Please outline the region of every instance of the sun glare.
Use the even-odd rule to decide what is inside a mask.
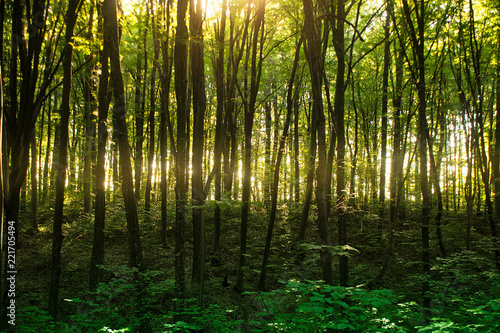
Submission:
[[[204,15],[207,19],[211,18],[216,15],[217,12],[221,10],[221,3],[219,3],[219,0],[201,0],[202,2],[203,9],[204,13]],[[132,13],[134,4],[137,4],[139,0],[118,0],[120,3],[123,10],[126,14]]]

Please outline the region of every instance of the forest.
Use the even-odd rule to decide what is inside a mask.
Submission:
[[[0,124],[1,252],[0,332],[500,332],[500,241],[497,236],[500,218],[500,2],[493,0],[69,0],[0,0]]]

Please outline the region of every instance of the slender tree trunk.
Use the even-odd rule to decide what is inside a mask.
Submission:
[[[333,41],[335,50],[337,57],[337,75],[334,106],[334,112],[337,134],[337,173],[336,177],[337,185],[336,214],[338,217],[338,233],[339,245],[343,246],[347,244],[347,218],[346,211],[345,180],[345,136],[344,115],[345,111],[344,102],[345,97],[344,93],[345,89],[345,53],[344,30],[344,22],[346,14],[344,7],[344,0],[337,0],[336,26],[333,29]],[[340,286],[348,286],[348,256],[340,256],[339,270],[340,278]]]
[[[31,193],[31,201],[30,205],[31,217],[31,228],[33,232],[38,232],[38,195],[37,158],[36,131],[33,131],[32,135],[31,144],[30,143],[31,149]]]
[[[175,90],[177,105],[177,147],[175,166],[175,176],[176,182],[175,186],[176,196],[176,216],[174,232],[175,232],[175,246],[174,250],[175,256],[174,266],[175,274],[175,289],[176,297],[183,299],[185,292],[185,274],[184,251],[184,237],[185,209],[187,197],[186,166],[188,139],[187,121],[188,115],[187,73],[188,43],[189,36],[186,21],[186,13],[188,4],[188,0],[179,0],[177,3],[177,26],[175,38],[174,58]]]
[[[47,132],[46,136],[47,140],[46,142],[44,163],[41,182],[42,182],[42,192],[41,197],[42,195],[41,202],[42,206],[45,207],[46,200],[49,192],[48,188],[50,183],[49,176],[49,168],[50,152],[52,151],[51,147],[52,131],[52,123],[51,119],[52,107],[52,103],[49,102],[48,110],[47,115]]]
[[[153,1],[151,0],[150,5],[150,10],[152,30],[154,50],[154,56],[152,72],[150,80],[150,110],[148,118],[149,128],[148,155],[148,168],[146,184],[144,205],[145,209],[145,216],[148,220],[150,218],[151,196],[153,172],[153,168],[155,151],[155,115],[156,109],[155,105],[156,101],[156,74],[159,64],[160,42],[159,38],[158,19],[155,15],[155,10]]]
[[[218,45],[218,50],[217,59],[214,68],[217,93],[216,126],[215,130],[214,155],[214,169],[215,173],[214,194],[214,198],[216,202],[220,202],[222,198],[222,170],[221,166],[222,154],[226,141],[224,130],[224,111],[226,103],[226,92],[224,79],[225,73],[224,69],[225,45],[226,16],[227,6],[227,0],[223,0],[222,5],[221,18],[220,25],[216,32],[216,38]],[[212,250],[216,253],[220,251],[221,208],[217,205],[214,212],[214,230]]]
[[[494,199],[495,211],[497,216],[497,220],[500,220],[500,47],[498,47],[497,50],[496,78],[496,85],[495,89],[496,103],[495,131],[494,157],[492,161],[492,169],[493,173],[492,176],[494,180],[494,189],[495,195]],[[497,41],[500,46],[500,30],[497,30]],[[499,15],[500,13],[500,7],[499,9]]]
[[[300,221],[297,238],[298,241],[305,241],[305,233],[308,221],[310,207],[311,205],[313,190],[314,174],[316,155],[316,147],[317,145],[316,140],[316,123],[314,114],[311,112],[311,119],[309,127],[310,140],[309,153],[309,159],[307,168],[306,189],[304,196],[304,201],[300,219]]]
[[[95,80],[92,77],[94,64],[93,62],[88,65],[85,71],[84,88],[84,115],[85,137],[84,157],[83,184],[83,190],[84,212],[88,214],[91,210],[92,203],[91,196],[92,188],[91,183],[93,162],[95,162],[95,134],[96,129],[95,122],[96,117],[94,113],[96,106],[94,94],[96,86]],[[95,4],[91,2],[89,10],[88,29],[86,38],[90,41],[93,39],[93,31],[94,9]]]
[[[148,64],[147,43],[147,33],[149,29],[149,13],[146,13],[146,21],[143,29],[143,47],[139,45],[138,49],[137,70],[135,104],[136,124],[135,143],[135,165],[134,163],[135,171],[134,175],[135,177],[135,197],[137,202],[139,202],[141,197],[141,184],[142,180],[143,158],[144,129],[145,107],[147,79],[146,81]],[[144,63],[140,63],[142,59]],[[144,70],[142,67],[144,64]],[[149,0],[144,0],[145,2]]]
[[[10,16],[12,25],[11,34],[10,74],[9,86],[10,106],[4,110],[6,142],[5,149],[2,153],[5,160],[4,181],[4,205],[5,219],[12,231],[11,239],[15,242],[15,246],[19,247],[18,237],[20,200],[21,192],[29,166],[29,146],[35,122],[41,109],[40,99],[35,99],[35,95],[42,96],[53,78],[47,78],[43,83],[38,80],[40,65],[40,54],[42,50],[42,42],[45,38],[44,29],[47,14],[45,1],[38,1],[33,3],[29,11],[24,12],[25,4],[21,1],[12,1],[10,7],[12,11]],[[5,288],[9,284],[7,271],[3,271],[1,280],[3,289],[0,293],[0,304],[9,304],[12,299]],[[6,305],[0,309],[0,331],[8,327]],[[26,39],[25,23],[29,24],[31,34],[29,39]],[[9,251],[5,251],[4,265],[7,261]],[[15,329],[11,325],[8,329]],[[37,19],[33,20],[36,13]]]
[[[381,114],[382,118],[381,131],[381,158],[380,171],[379,194],[379,214],[380,218],[385,218],[386,180],[386,172],[387,150],[388,113],[388,103],[389,69],[391,57],[390,48],[391,41],[389,40],[390,20],[391,20],[389,12],[387,10],[386,22],[384,28],[384,33],[386,40],[384,43],[384,57],[382,85],[382,109]]]
[[[246,264],[247,246],[247,235],[250,205],[251,177],[252,147],[252,132],[256,107],[257,95],[259,87],[262,68],[263,55],[264,33],[265,0],[260,0],[258,4],[256,15],[254,21],[254,26],[253,37],[251,43],[251,57],[250,80],[250,94],[248,104],[245,108],[244,121],[244,168],[243,172],[242,205],[241,225],[240,234],[240,251],[236,282],[233,290],[239,292],[243,292],[243,270]],[[250,12],[250,3],[247,8]]]
[[[120,59],[120,55],[116,8],[117,7],[116,0],[105,0],[103,7],[104,29],[109,29],[110,38],[110,49],[109,53],[110,65],[110,79],[112,84],[114,101],[113,114],[113,135],[117,143],[119,150],[119,158],[122,194],[124,199],[126,215],[129,247],[129,262],[131,267],[136,267],[142,270],[142,249],[139,228],[136,201],[134,195],[134,190],[128,138],[128,134],[126,122],[125,97],[122,73]]]
[[[403,77],[403,52],[399,49],[396,60],[396,75],[395,90],[393,102],[394,113],[393,118],[393,143],[391,161],[390,186],[390,214],[391,233],[393,232],[398,215],[397,213],[397,209],[399,205],[399,193],[398,189],[401,183],[402,177],[403,158],[401,149],[402,141],[401,118],[402,91]]]
[[[267,267],[270,253],[273,231],[276,217],[278,196],[278,192],[280,171],[280,167],[284,151],[290,125],[291,118],[295,103],[295,98],[293,90],[294,82],[300,56],[300,52],[302,41],[300,40],[296,46],[296,51],[287,93],[287,113],[282,135],[279,142],[279,147],[277,151],[277,156],[276,163],[274,167],[274,173],[271,197],[271,209],[268,226],[261,270],[258,286],[259,290],[265,290],[266,277],[267,273]]]
[[[293,139],[294,163],[294,200],[297,204],[300,200],[300,172],[299,159],[300,155],[299,148],[299,105],[298,100],[294,100],[294,135]]]
[[[52,263],[49,290],[49,299],[48,306],[50,315],[55,319],[57,319],[59,298],[59,286],[61,273],[62,269],[61,264],[61,251],[63,239],[62,229],[63,219],[64,196],[66,179],[66,171],[68,163],[69,118],[71,113],[70,104],[72,77],[72,66],[71,66],[73,51],[73,32],[77,17],[77,12],[80,4],[80,0],[70,0],[66,14],[66,42],[64,51],[63,68],[64,73],[63,82],[63,89],[61,105],[59,110],[60,118],[59,149],[56,180],[56,195],[54,209],[53,234],[52,251]]]
[[[190,7],[190,18],[191,42],[190,48],[191,52],[191,69],[193,77],[193,143],[192,166],[192,198],[194,207],[192,211],[193,227],[193,264],[191,286],[191,296],[197,299],[198,306],[202,306],[203,300],[205,269],[205,230],[204,209],[205,197],[203,181],[204,124],[206,104],[204,64],[203,45],[203,15],[202,2],[198,0],[195,7],[193,0],[191,0]]]
[[[109,52],[110,68],[110,81],[113,87],[114,106],[113,109],[113,135],[119,147],[121,185],[125,208],[127,224],[127,232],[129,247],[129,266],[138,268],[139,272],[144,271],[141,239],[140,234],[136,200],[134,193],[134,185],[127,130],[124,86],[120,58],[119,36],[117,16],[117,4],[116,0],[104,0],[103,7],[103,14],[105,34],[110,33],[110,48]],[[137,328],[137,332],[143,332],[147,333],[151,332],[149,317],[145,314],[144,301],[144,287],[143,282],[136,273],[135,277],[136,289],[136,312],[135,316],[139,317],[139,323]]]
[[[98,283],[102,282],[103,275],[103,271],[99,266],[104,264],[105,245],[104,240],[105,216],[106,186],[105,188],[106,176],[105,166],[106,160],[106,148],[108,136],[107,126],[110,98],[110,92],[108,92],[109,76],[109,49],[111,41],[111,36],[108,30],[104,30],[103,41],[103,47],[100,54],[101,72],[99,83],[98,98],[98,117],[97,156],[95,171],[95,210],[93,247],[90,261],[89,280],[89,288],[91,292],[97,289]]]
[[[167,192],[168,184],[167,173],[168,175],[167,164],[167,131],[170,137],[172,154],[171,157],[176,158],[176,151],[174,145],[174,135],[169,113],[170,87],[173,61],[169,54],[170,42],[170,6],[165,6],[162,4],[163,9],[161,13],[161,22],[158,23],[159,28],[164,21],[167,29],[163,32],[165,35],[161,40],[162,59],[163,59],[161,78],[161,89],[162,89],[161,104],[159,139],[160,143],[160,153],[161,169],[160,176],[161,180],[160,184],[161,190],[161,242],[164,248],[167,246],[167,200],[168,196]],[[176,189],[176,199],[177,197],[177,187]]]
[[[415,2],[415,8],[419,13],[417,16],[417,29],[416,31],[411,16],[411,10],[406,0],[403,0],[403,7],[405,19],[410,28],[410,34],[411,42],[414,54],[414,65],[413,63],[414,79],[417,85],[418,103],[418,132],[419,154],[419,165],[420,183],[422,199],[421,226],[422,240],[423,283],[422,288],[423,304],[425,308],[430,308],[430,285],[429,281],[430,269],[429,225],[430,217],[430,195],[428,185],[427,132],[427,121],[426,114],[427,102],[425,76],[425,43],[424,39],[425,31],[425,1]]]

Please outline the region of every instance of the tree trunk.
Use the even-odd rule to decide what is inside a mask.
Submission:
[[[300,40],[296,46],[296,51],[287,93],[287,113],[282,135],[279,142],[279,147],[277,151],[278,154],[274,168],[274,173],[271,197],[271,209],[268,226],[261,270],[258,286],[259,290],[265,290],[265,285],[267,272],[267,268],[270,252],[273,231],[276,218],[278,196],[278,192],[280,171],[280,167],[284,151],[289,128],[296,97],[293,91],[295,77],[298,65],[302,41]]]
[[[111,41],[111,36],[108,30],[104,30],[103,41],[103,47],[100,54],[101,72],[99,83],[98,98],[98,123],[97,152],[97,159],[95,169],[95,213],[94,228],[93,245],[90,263],[89,276],[89,288],[91,292],[97,289],[98,283],[102,282],[103,275],[103,271],[99,266],[104,264],[104,256],[105,252],[104,241],[105,215],[106,187],[105,188],[106,176],[105,166],[106,160],[106,148],[108,136],[107,126],[110,98],[110,91],[108,91],[109,77],[109,49]]]
[[[159,64],[160,41],[159,36],[159,20],[155,15],[154,2],[151,0],[150,5],[150,10],[152,30],[154,50],[154,56],[152,72],[150,80],[150,110],[148,118],[149,128],[148,155],[148,168],[146,184],[144,205],[146,218],[150,220],[151,195],[152,185],[153,169],[155,150],[155,114],[156,106],[155,108],[156,98],[156,74]]]
[[[66,14],[66,42],[64,50],[63,69],[64,70],[62,99],[59,112],[60,116],[59,135],[59,150],[57,166],[57,171],[55,187],[56,187],[56,193],[54,209],[53,234],[52,251],[52,262],[49,289],[49,299],[48,306],[50,315],[55,319],[57,318],[59,297],[59,286],[61,273],[62,269],[61,264],[61,251],[63,239],[62,229],[63,219],[64,196],[66,179],[66,170],[68,166],[68,152],[70,105],[72,78],[72,67],[71,65],[73,53],[73,32],[76,22],[78,9],[81,4],[81,0],[70,0]]]
[[[175,176],[176,182],[175,186],[176,196],[176,217],[174,230],[175,234],[175,246],[174,250],[175,256],[174,268],[175,272],[175,291],[176,297],[180,299],[184,298],[185,290],[184,238],[185,208],[187,197],[186,166],[188,138],[187,122],[188,114],[187,75],[188,43],[189,37],[186,22],[186,15],[188,0],[179,0],[177,3],[177,26],[175,38],[174,59],[175,87],[175,92],[177,103],[177,147],[175,163]]]
[[[85,213],[90,213],[92,204],[91,195],[92,190],[91,179],[93,162],[95,162],[95,134],[96,129],[94,112],[96,108],[94,93],[96,89],[96,81],[92,78],[94,67],[94,63],[87,65],[85,72],[84,87],[83,91],[84,99],[84,115],[85,137],[84,157],[83,184],[83,196],[84,206],[83,208]],[[94,3],[92,3],[89,9],[88,30],[86,38],[90,42],[93,38]]]
[[[31,144],[30,143],[31,149],[31,172],[30,170],[31,176],[31,201],[30,205],[31,217],[31,228],[34,233],[38,232],[38,188],[37,165],[37,156],[36,135],[36,131],[33,131],[32,135]]]
[[[203,302],[204,281],[205,271],[205,231],[204,208],[205,198],[203,182],[204,128],[204,124],[206,105],[204,64],[203,46],[203,16],[202,1],[197,1],[195,8],[193,0],[191,0],[190,20],[191,40],[190,48],[191,52],[191,68],[193,79],[193,136],[192,167],[192,198],[194,207],[192,211],[193,227],[193,262],[191,286],[191,297],[197,299],[198,306],[202,306]]]
[[[495,211],[497,216],[497,220],[500,220],[500,47],[498,47],[497,50],[496,79],[496,88],[495,92],[496,100],[495,133],[494,157],[492,163],[492,167],[494,183],[494,189],[495,195],[494,199]],[[497,32],[497,39],[499,46],[500,44],[500,29]]]
[[[130,156],[126,118],[125,96],[120,57],[119,36],[117,16],[117,4],[116,0],[104,0],[102,13],[103,13],[105,34],[110,34],[110,48],[109,52],[110,66],[110,78],[113,88],[114,105],[113,110],[113,135],[117,143],[119,148],[121,183],[122,193],[125,206],[127,225],[127,232],[129,247],[129,266],[138,268],[139,272],[144,272],[142,249],[137,209],[137,205],[134,193],[134,185],[132,168]],[[143,281],[136,275],[134,280],[136,285],[136,316],[140,317],[137,332],[151,332],[149,317],[145,313],[145,309],[143,297],[144,289]]]
[[[384,57],[382,85],[382,109],[381,114],[382,118],[381,131],[381,158],[380,171],[379,194],[379,215],[382,220],[385,216],[386,182],[386,171],[387,149],[388,112],[388,101],[389,69],[391,57],[390,48],[391,41],[389,40],[390,18],[390,14],[387,10],[386,22],[384,28],[384,33],[386,41],[384,43]]]
[[[300,200],[300,170],[299,159],[300,155],[299,148],[299,104],[297,99],[294,103],[294,135],[293,139],[294,173],[294,200],[297,204]]]
[[[136,201],[134,195],[134,186],[133,181],[129,147],[127,126],[126,122],[125,97],[121,66],[116,8],[117,7],[116,0],[105,0],[103,7],[103,14],[105,34],[110,33],[110,48],[109,52],[110,66],[110,79],[112,84],[114,101],[113,114],[113,135],[119,149],[119,158],[122,193],[125,205],[129,247],[129,263],[131,267],[136,267],[142,270],[142,249],[139,228]]]
[[[397,211],[399,204],[400,191],[399,190],[402,179],[403,158],[401,149],[402,141],[401,118],[401,114],[403,75],[403,52],[399,49],[396,60],[396,74],[395,91],[393,99],[393,106],[394,110],[393,121],[393,143],[391,161],[390,184],[390,212],[389,210],[391,229],[391,235],[393,231],[398,216]],[[391,242],[389,246],[393,246]]]
[[[425,29],[425,5],[424,1],[416,2],[415,7],[419,13],[417,16],[417,32],[415,29],[411,14],[411,10],[406,0],[403,0],[403,7],[405,19],[409,27],[410,31],[411,44],[414,54],[414,62],[412,65],[414,73],[414,80],[417,86],[418,102],[418,123],[419,165],[420,183],[422,199],[421,224],[422,243],[423,283],[422,288],[423,304],[426,309],[430,308],[430,286],[429,282],[430,264],[429,230],[430,212],[430,195],[428,187],[427,136],[427,121],[426,114],[427,102],[425,76],[425,43],[424,39]]]
[[[226,92],[224,79],[225,73],[224,69],[225,39],[226,22],[227,0],[223,0],[222,5],[220,26],[218,28],[216,34],[218,49],[217,59],[214,66],[215,81],[217,92],[216,126],[215,130],[214,155],[214,169],[215,173],[214,192],[214,198],[216,202],[220,202],[222,198],[222,176],[221,163],[223,150],[226,143],[224,127],[224,111],[226,103]],[[216,253],[220,251],[221,210],[219,205],[216,205],[214,213],[214,229],[212,250]]]
[[[313,113],[311,119],[309,123],[309,133],[310,137],[309,140],[310,144],[309,149],[309,159],[307,168],[306,189],[304,196],[304,201],[300,219],[299,229],[298,230],[297,241],[305,241],[305,233],[308,222],[309,212],[311,204],[312,198],[313,188],[314,174],[316,155],[316,123],[315,118]]]
[[[146,78],[148,65],[147,44],[147,33],[149,29],[149,13],[146,13],[146,21],[143,29],[143,47],[139,43],[138,50],[136,81],[135,108],[136,131],[135,136],[135,165],[134,163],[135,171],[134,175],[135,177],[135,197],[137,202],[139,202],[141,197],[141,187],[143,163],[144,124],[145,112],[146,88],[147,82]],[[144,70],[142,67],[144,64]],[[143,65],[141,62],[143,60]]]
[[[333,42],[337,58],[337,75],[335,93],[334,112],[337,134],[337,172],[336,177],[337,184],[336,213],[338,217],[338,233],[339,245],[343,246],[347,244],[347,217],[346,212],[345,181],[345,137],[344,116],[345,110],[344,106],[345,76],[345,59],[344,22],[346,14],[344,10],[344,0],[338,0],[337,4],[336,23],[333,29]],[[340,256],[339,270],[340,278],[340,286],[348,286],[348,256]]]
[[[5,132],[6,136],[5,147],[2,153],[5,160],[4,181],[4,206],[5,218],[12,230],[12,239],[19,248],[18,237],[20,196],[29,166],[29,152],[30,142],[35,122],[39,114],[41,107],[40,97],[45,95],[48,87],[53,77],[44,77],[45,80],[38,80],[39,76],[42,42],[45,37],[44,30],[46,19],[45,1],[34,2],[29,11],[24,12],[25,5],[23,1],[13,1],[10,6],[11,12],[10,20],[12,24],[11,37],[10,73],[9,84],[10,106],[4,110]],[[2,275],[3,289],[0,293],[0,304],[7,304],[12,300],[5,289],[8,284],[6,270]],[[6,305],[0,311],[0,330],[7,329]],[[30,25],[30,38],[26,40],[26,34],[25,22]],[[8,251],[5,251],[4,265],[8,258]],[[14,329],[11,325],[8,329]]]
[[[251,44],[250,92],[248,105],[245,106],[244,123],[244,168],[243,172],[242,205],[241,225],[240,234],[240,251],[236,282],[233,289],[238,292],[243,292],[243,270],[245,266],[247,252],[247,235],[250,204],[251,178],[252,146],[252,133],[257,96],[259,87],[262,68],[263,54],[264,30],[265,0],[260,0],[258,6],[253,28],[254,28]],[[249,3],[247,10],[251,11]]]

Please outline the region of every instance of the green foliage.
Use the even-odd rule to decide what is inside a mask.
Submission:
[[[121,329],[125,327],[138,327],[144,317],[154,320],[152,314],[154,309],[154,304],[159,302],[163,295],[173,290],[173,282],[170,280],[165,280],[153,283],[153,279],[162,273],[155,271],[151,271],[143,273],[134,268],[123,266],[112,270],[104,268],[115,276],[107,283],[101,283],[95,293],[91,293],[85,300],[79,299],[71,300],[78,305],[76,313],[70,317],[72,326],[78,328],[79,332],[96,332],[101,329],[107,329],[108,331],[114,329]],[[155,322],[151,324],[155,327]]]
[[[293,332],[325,332],[333,330],[353,330],[365,332],[398,332],[401,328],[397,321],[398,307],[396,303],[397,298],[388,290],[380,290],[370,291],[360,288],[348,288],[337,286],[330,286],[320,282],[301,282],[292,280],[285,284],[285,289],[280,289],[269,292],[258,293],[256,298],[261,302],[262,308],[255,323],[255,332],[270,332],[274,331]]]
[[[63,331],[65,325],[61,323],[54,321],[47,311],[38,308],[33,306],[29,306],[22,309],[18,312],[16,317],[17,323],[17,332],[24,333],[44,333],[59,332]]]

